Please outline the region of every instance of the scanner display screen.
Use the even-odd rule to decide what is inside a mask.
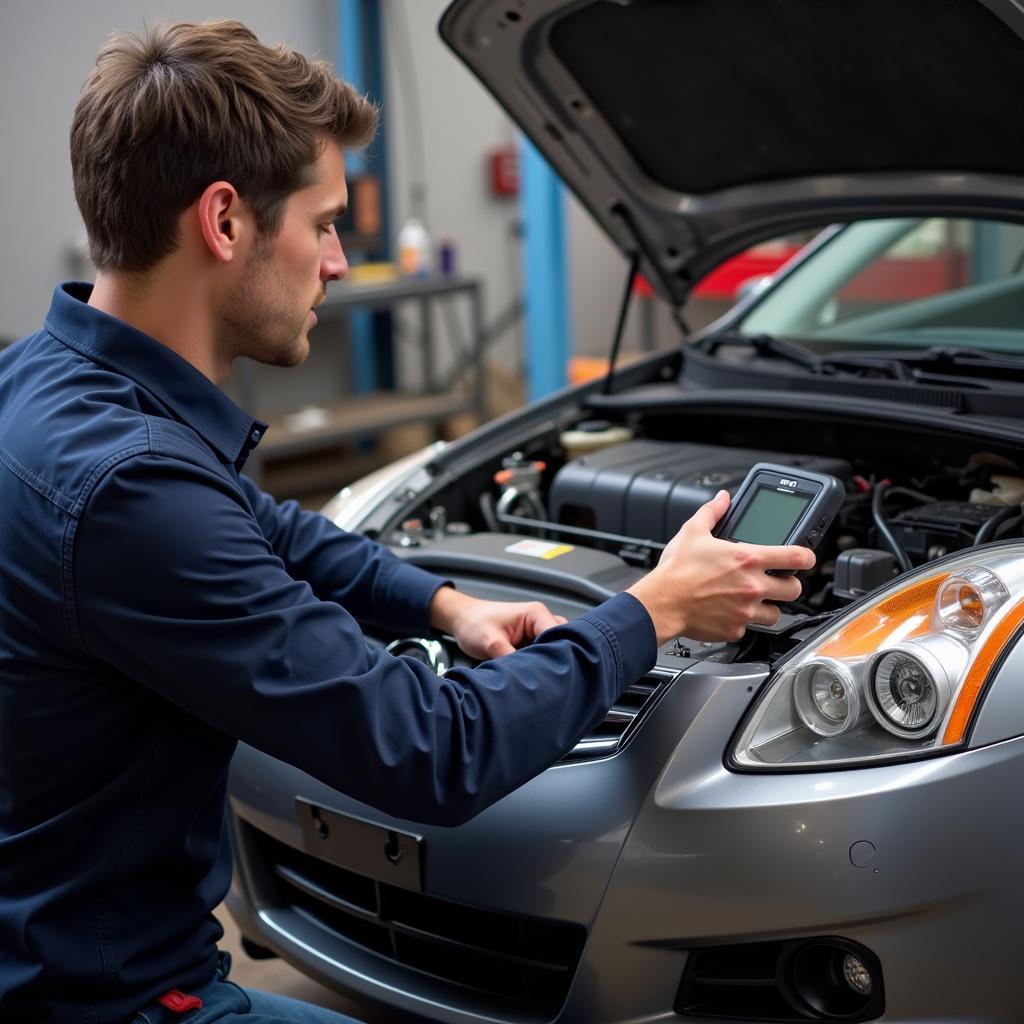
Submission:
[[[730,533],[732,540],[768,545],[783,544],[810,501],[809,497],[779,492],[773,488],[759,487]]]

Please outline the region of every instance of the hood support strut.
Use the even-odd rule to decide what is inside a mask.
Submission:
[[[626,317],[631,300],[636,279],[639,272],[641,255],[647,258],[648,264],[658,272],[669,294],[672,294],[671,282],[666,278],[646,239],[638,229],[628,209],[623,204],[617,204],[611,209],[621,220],[637,245],[629,253],[629,268],[624,296],[621,303],[610,354],[608,370],[602,389],[604,395],[611,395],[616,362],[618,358]],[[673,318],[684,334],[688,335],[690,331],[679,306],[673,308]]]
[[[630,260],[625,289],[621,303],[615,332],[610,353],[608,370],[602,390],[605,395],[611,394],[613,377],[621,343],[626,317],[631,301],[635,281],[638,273],[640,258],[639,253],[635,251],[630,254]]]

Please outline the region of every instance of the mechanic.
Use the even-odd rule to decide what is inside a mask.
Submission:
[[[716,540],[710,531],[729,503],[723,491],[682,528],[650,575],[578,620],[566,622],[541,605],[479,601],[291,502],[279,504],[239,473],[266,428],[234,405],[218,387],[239,355],[283,367],[306,359],[315,306],[348,268],[332,222],[346,206],[343,148],[365,145],[376,131],[376,110],[327,68],[283,47],[265,48],[240,22],[160,25],[142,36],[115,35],[102,49],[75,111],[71,132],[74,185],[98,273],[96,284],[58,287],[43,328],[0,356],[0,703],[0,1019],[38,1024],[282,1021],[341,1022],[340,1015],[232,985],[215,944],[223,932],[211,913],[227,892],[232,866],[226,822],[226,776],[237,741],[245,741],[388,813],[423,822],[461,823],[558,760],[655,661],[656,645],[674,636],[735,640],[749,621],[771,623],[801,585],[766,569],[809,569],[814,555],[799,547],[762,548]],[[481,665],[438,678],[426,666],[367,647],[356,620],[407,632],[446,631]]]

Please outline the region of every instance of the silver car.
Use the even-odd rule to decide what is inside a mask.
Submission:
[[[277,955],[392,1020],[601,1023],[666,1021],[1016,1024],[1024,1019],[1018,944],[1024,905],[1024,829],[1013,807],[1024,780],[1024,138],[1024,14],[1016,0],[529,0],[457,0],[443,16],[441,34],[528,134],[638,270],[679,313],[681,344],[399,463],[343,491],[324,511],[343,528],[367,532],[482,598],[544,599],[555,612],[576,616],[637,579],[684,520],[721,486],[734,490],[756,461],[826,472],[843,481],[846,502],[820,543],[817,566],[775,628],[753,627],[739,643],[707,644],[680,637],[661,648],[656,667],[553,767],[462,826],[444,829],[391,818],[253,749],[239,749],[230,786],[237,867],[229,904],[252,952]],[[690,335],[682,306],[701,277],[750,245],[818,228],[816,239],[716,324]],[[370,641],[443,670],[466,659],[447,638],[373,635]]]

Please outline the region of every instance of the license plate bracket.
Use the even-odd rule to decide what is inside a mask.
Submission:
[[[422,858],[424,841],[422,836],[382,826],[298,797],[295,802],[307,852],[321,859],[366,876],[418,892],[422,891]]]

